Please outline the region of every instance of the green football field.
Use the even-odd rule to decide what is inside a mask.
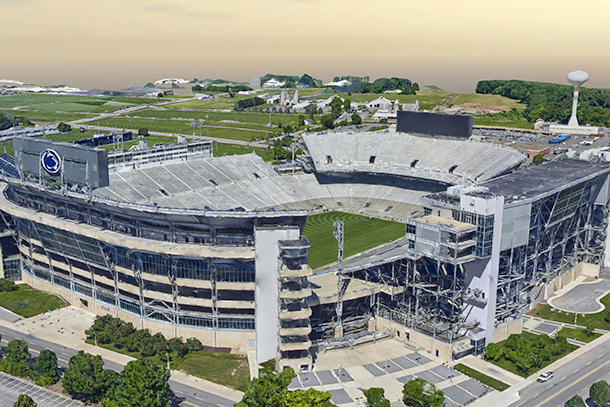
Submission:
[[[388,242],[395,240],[405,235],[405,227],[403,223],[336,211],[332,211],[308,216],[303,235],[307,237],[311,244],[309,251],[309,265],[315,269],[337,261],[337,242],[333,234],[334,229],[333,222],[343,220],[345,224],[344,230],[345,234],[344,241],[344,258],[346,258]]]

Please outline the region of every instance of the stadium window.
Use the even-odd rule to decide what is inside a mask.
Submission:
[[[417,159],[415,159],[411,162],[410,167],[413,168],[414,168],[419,160]]]
[[[170,195],[163,189],[159,189],[159,190],[163,195],[168,196]]]
[[[258,174],[254,172],[253,175],[254,175],[256,179],[261,179],[261,178]]]
[[[410,239],[408,241],[408,248],[411,249],[415,249],[415,241]]]
[[[327,155],[326,157],[327,161],[327,164],[329,164],[333,162],[333,159],[331,155]]]
[[[458,166],[459,165],[454,165],[450,167],[448,171],[449,173],[453,173],[453,172]]]
[[[409,234],[416,234],[416,227],[415,225],[407,224],[406,227],[406,233]]]
[[[374,164],[375,162],[375,160],[376,156],[370,156],[369,163],[370,164]]]
[[[219,185],[215,180],[211,179],[208,181],[211,183],[215,186],[219,186]]]

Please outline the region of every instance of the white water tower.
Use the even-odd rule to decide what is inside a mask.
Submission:
[[[576,114],[577,110],[577,106],[579,93],[579,89],[582,84],[589,80],[589,74],[583,71],[578,70],[569,73],[567,77],[568,82],[574,86],[574,88],[572,114],[568,122],[568,126],[573,127],[578,127],[579,125]]]

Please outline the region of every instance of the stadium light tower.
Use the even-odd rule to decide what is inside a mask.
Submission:
[[[582,84],[589,80],[589,76],[588,73],[578,70],[569,73],[567,77],[568,82],[574,86],[573,101],[572,114],[568,122],[568,126],[573,127],[578,127],[579,125],[577,118],[577,108],[579,92],[579,89]]]

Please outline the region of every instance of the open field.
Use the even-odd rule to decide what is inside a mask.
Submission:
[[[601,334],[597,333],[593,333],[589,336],[587,336],[585,330],[577,328],[568,328],[564,327],[558,332],[558,336],[560,336],[576,340],[582,342],[588,343],[601,336]]]
[[[135,116],[146,118],[156,118],[163,119],[180,118],[196,120],[201,119],[217,123],[221,125],[223,120],[242,123],[246,123],[264,125],[268,124],[270,116],[272,125],[285,124],[296,124],[299,114],[273,114],[261,113],[239,112],[207,112],[185,111],[165,110],[149,109],[145,109],[132,114]]]
[[[500,95],[484,94],[457,94],[448,104],[448,106],[454,106],[466,103],[473,103],[480,104],[486,107],[499,106],[505,106],[509,108],[516,108],[517,110],[522,112],[527,106],[514,99],[510,99]]]
[[[506,113],[501,113],[485,115],[474,115],[474,125],[483,126],[493,126],[514,128],[527,129],[533,129],[533,124],[527,121],[520,112],[508,112]]]
[[[516,374],[522,377],[526,377],[535,372],[538,371],[560,359],[578,348],[576,345],[568,344],[567,350],[561,354],[551,356],[549,360],[545,361],[542,361],[539,367],[531,368],[525,373],[518,369],[516,364],[502,356],[501,358],[496,361],[489,360],[489,362],[497,365],[506,370]],[[512,352],[506,345],[506,340],[496,344],[505,352]],[[527,338],[536,338],[535,334],[523,331],[519,336]]]
[[[0,113],[7,112],[14,116],[23,116],[34,122],[46,122],[50,123],[69,122],[75,120],[86,118],[94,117],[94,115],[89,113],[84,113],[74,112],[70,113],[37,111],[24,109],[12,110],[14,109],[0,109]]]
[[[121,129],[129,129],[137,131],[140,127],[145,127],[152,131],[188,135],[192,136],[193,129],[189,121],[179,120],[170,120],[115,118],[105,118],[99,122],[100,126],[106,126]],[[265,134],[259,131],[255,131],[208,127],[204,127],[201,134],[207,136],[209,130],[209,137],[246,141],[252,141],[253,137],[259,138]],[[94,125],[98,123],[94,121],[86,124]],[[197,134],[199,133],[197,128]]]
[[[163,144],[177,144],[177,137],[165,136],[150,135],[143,138],[148,142],[149,148],[156,144],[162,143]],[[134,140],[126,142],[118,147],[120,148],[128,149],[138,143],[139,139],[138,140]],[[113,143],[108,145],[98,146],[112,152],[114,147]]]
[[[599,300],[605,306],[605,310],[592,314],[579,314],[576,320],[576,325],[585,326],[592,325],[596,328],[606,330],[610,330],[610,324],[604,320],[606,316],[610,302],[610,293]],[[540,304],[526,314],[545,319],[570,324],[575,324],[575,314],[561,311],[552,311],[550,306],[545,304]]]
[[[456,365],[455,364],[454,369],[466,375],[471,377],[480,382],[494,389],[499,391],[503,391],[511,387],[507,384],[498,380],[488,376],[463,364],[460,363]]]
[[[25,318],[28,318],[45,312],[50,311],[64,307],[68,305],[64,300],[57,296],[38,291],[24,284],[18,284],[18,291],[4,292],[0,293],[0,306],[9,310]]]
[[[87,96],[38,94],[22,93],[24,94],[6,96],[0,97],[0,108],[5,108],[26,107],[32,110],[37,110],[44,109],[48,111],[54,111],[103,112],[113,110],[119,107],[140,105],[138,104],[156,103],[156,99],[133,97]]]
[[[334,262],[337,258],[337,242],[333,235],[333,222],[341,220],[345,221],[344,256],[346,258],[388,242],[395,240],[405,235],[405,227],[403,223],[336,211],[331,211],[309,216],[303,233],[309,240],[311,244],[309,251],[309,265],[315,269]]]
[[[47,139],[57,141],[67,142],[71,142],[85,138],[89,138],[93,137],[93,133],[89,133],[87,132],[83,133],[77,132],[67,132],[69,133],[64,133],[46,136]],[[13,144],[13,140],[9,140],[4,143],[5,151],[12,156],[14,155]],[[3,149],[0,153],[4,153]]]
[[[254,152],[266,161],[273,161],[273,153],[268,150],[264,148],[254,147],[249,147],[241,145],[220,143],[216,143],[214,147],[214,156],[217,157],[218,156],[239,154],[248,154]]]

